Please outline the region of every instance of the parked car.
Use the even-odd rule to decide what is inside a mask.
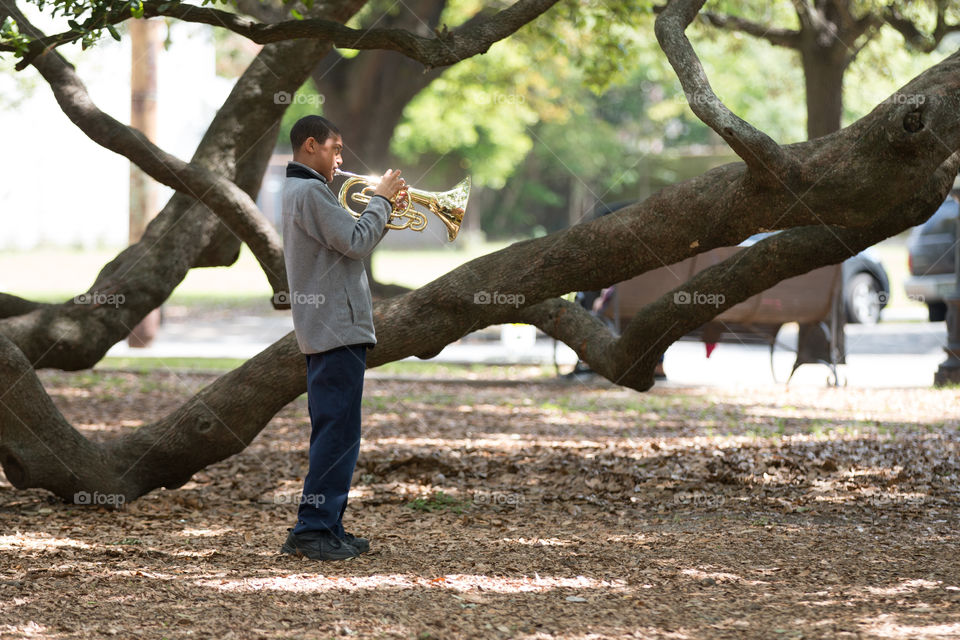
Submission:
[[[889,296],[889,277],[876,252],[869,248],[843,261],[842,269],[844,309],[848,323],[873,324],[879,322],[882,309],[886,306]],[[749,246],[772,234],[769,232],[756,234],[744,241],[738,246]]]
[[[928,308],[928,317],[930,321],[944,321],[946,316],[945,296],[955,287],[957,265],[954,246],[957,239],[957,219],[960,212],[960,203],[951,195],[927,221],[912,230],[907,243],[909,271],[912,275],[905,280],[905,289],[908,297],[925,302]]]

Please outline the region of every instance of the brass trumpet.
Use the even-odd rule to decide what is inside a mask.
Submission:
[[[405,186],[392,200],[393,208],[386,227],[397,230],[408,229],[421,232],[427,225],[427,218],[423,213],[414,208],[414,203],[419,204],[438,217],[445,226],[448,233],[448,241],[452,242],[456,238],[460,228],[469,196],[471,182],[469,176],[457,184],[453,189],[445,192],[430,192]],[[339,203],[358,219],[362,213],[354,210],[349,206],[347,195],[350,189],[357,185],[364,185],[363,189],[352,195],[351,201],[366,206],[381,178],[373,175],[360,175],[344,171],[337,168],[334,174],[347,177],[339,192]]]

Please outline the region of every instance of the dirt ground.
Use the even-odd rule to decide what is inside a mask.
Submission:
[[[348,562],[322,563],[280,555],[279,548],[294,517],[306,460],[307,421],[305,397],[283,410],[246,451],[199,473],[181,489],[157,491],[117,511],[63,504],[43,490],[16,491],[0,480],[0,637],[7,638],[560,638],[960,638],[960,504],[958,500],[960,390],[750,389],[656,388],[645,395],[593,381],[580,384],[520,375],[520,382],[492,379],[448,382],[368,378],[365,395],[364,440],[345,522],[348,531],[371,538],[371,552]],[[92,438],[108,437],[172,409],[214,377],[170,372],[141,375],[120,372],[40,373],[66,417]]]

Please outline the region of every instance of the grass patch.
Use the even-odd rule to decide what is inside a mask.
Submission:
[[[509,365],[439,363],[431,361],[409,360],[401,360],[381,365],[372,370],[382,375],[419,377],[443,379],[504,379],[545,380],[555,378],[557,373],[552,365]]]
[[[207,371],[226,372],[236,368],[243,364],[247,360],[240,358],[199,358],[177,357],[105,357],[95,366],[95,370],[100,369],[112,369],[142,373],[158,371]]]
[[[624,397],[609,397],[603,394],[597,395],[579,393],[556,396],[545,402],[540,404],[540,408],[546,410],[556,410],[564,413],[573,412],[617,411],[621,412],[654,413],[661,413],[679,410],[683,411],[692,410],[694,406],[692,399],[688,396],[670,393],[661,395],[631,395]]]
[[[419,511],[427,512],[450,511],[457,514],[463,513],[470,505],[470,501],[462,501],[439,490],[431,496],[426,498],[418,498],[407,504],[409,508]]]

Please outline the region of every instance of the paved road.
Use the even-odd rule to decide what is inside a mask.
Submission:
[[[840,368],[841,381],[852,387],[930,387],[935,369],[944,358],[945,323],[927,323],[916,313],[892,315],[876,326],[847,325],[847,365]],[[238,316],[231,319],[205,322],[180,319],[166,323],[149,349],[132,349],[123,344],[114,346],[107,355],[116,356],[170,357],[251,357],[293,329],[289,315],[277,314],[273,316]],[[763,346],[722,344],[706,359],[704,344],[696,342],[679,342],[667,350],[665,363],[669,385],[694,385],[755,386],[775,383],[769,349]],[[575,354],[564,345],[542,336],[535,340],[530,327],[508,325],[491,328],[450,345],[433,360],[446,363],[531,364],[552,364],[556,359],[564,370],[569,370],[575,361]],[[794,360],[790,350],[796,346],[796,330],[787,325],[781,333],[773,361],[773,371],[781,383],[786,377]],[[823,365],[803,365],[795,374],[790,384],[824,386],[831,372]]]

